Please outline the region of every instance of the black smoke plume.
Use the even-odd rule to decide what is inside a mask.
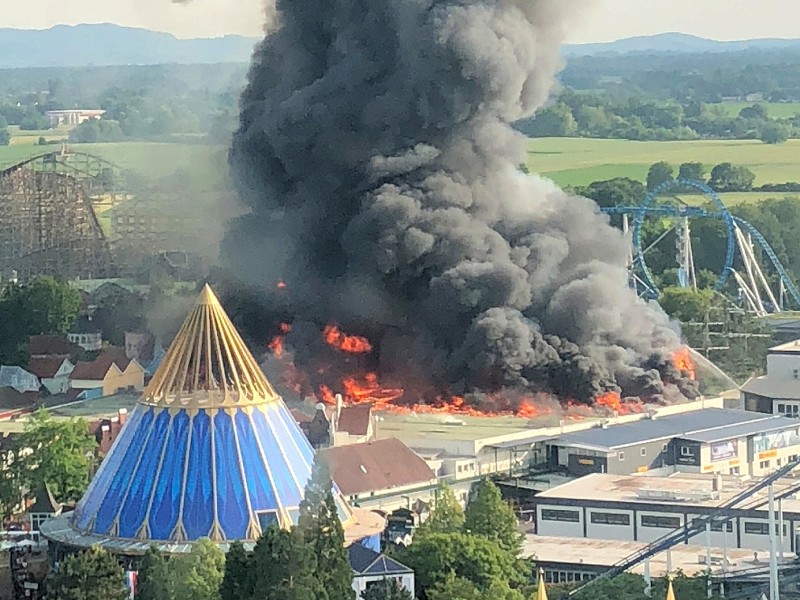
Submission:
[[[533,114],[546,100],[560,65],[559,47],[575,13],[586,10],[586,0],[276,0],[279,26],[256,49],[230,157],[234,176],[251,211],[231,228],[222,251],[235,275],[270,292],[271,314],[245,320],[252,330],[285,318],[318,326],[332,322],[373,339],[380,375],[455,393],[516,389],[548,392],[585,403],[612,389],[626,395],[659,397],[666,377],[692,395],[693,389],[671,366],[670,355],[681,344],[663,312],[640,301],[627,285],[626,241],[589,200],[566,194],[549,181],[520,173],[518,166],[527,161],[527,142],[510,124]],[[307,348],[301,354],[313,364],[315,353]]]

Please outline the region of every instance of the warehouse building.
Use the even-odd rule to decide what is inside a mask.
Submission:
[[[687,473],[676,473],[667,477],[602,474],[594,473],[538,494],[534,500],[535,533],[540,536],[650,543],[677,529],[683,528],[696,517],[712,514],[727,501],[753,484],[749,478]],[[686,537],[685,543],[723,548],[744,548],[756,551],[767,551],[770,545],[766,490],[754,494],[739,508],[727,510],[725,522],[714,522],[710,532]],[[778,547],[787,553],[797,551],[796,533],[800,528],[800,501],[788,496],[779,502],[781,515],[778,524]],[[780,497],[782,491],[798,483],[794,477],[775,482],[775,494]]]
[[[778,415],[770,415],[734,409],[709,408],[701,410],[676,414],[617,425],[604,425],[563,435],[550,442],[548,448],[551,466],[566,469],[571,475],[580,476],[592,473],[625,474],[642,473],[657,470],[662,472],[715,473],[730,475],[759,476],[771,472],[800,453],[800,424],[797,420]]]

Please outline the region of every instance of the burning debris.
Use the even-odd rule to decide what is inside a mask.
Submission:
[[[688,397],[696,395],[690,362],[672,363],[681,341],[661,310],[640,301],[627,285],[626,240],[588,199],[570,196],[542,178],[520,174],[517,166],[527,161],[527,140],[512,129],[511,122],[531,116],[545,101],[560,63],[559,48],[572,16],[587,7],[577,0],[295,0],[272,0],[281,24],[257,49],[241,104],[241,118],[230,155],[232,170],[251,211],[230,230],[222,251],[232,272],[248,277],[244,284],[260,286],[267,307],[261,317],[238,319],[252,337],[264,337],[264,320],[283,324],[268,346],[277,357],[290,346],[297,371],[293,383],[324,398],[341,388],[352,403],[365,399],[395,406],[427,405],[432,410],[527,413],[535,410],[535,398],[555,396],[565,403],[616,405],[629,396],[658,401],[672,384]]]

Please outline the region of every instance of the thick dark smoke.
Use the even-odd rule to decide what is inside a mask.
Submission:
[[[575,13],[586,10],[587,0],[277,0],[280,25],[257,49],[241,105],[241,123],[230,154],[234,176],[252,211],[229,232],[223,251],[236,276],[272,291],[280,279],[288,284],[274,295],[275,320],[283,316],[320,326],[331,321],[374,340],[381,374],[456,392],[511,388],[552,393],[585,402],[606,391],[619,390],[625,395],[660,396],[664,380],[676,382],[690,395],[692,390],[670,364],[670,355],[681,343],[662,312],[641,302],[627,286],[626,241],[589,200],[568,195],[546,180],[521,174],[517,167],[527,160],[527,141],[509,124],[532,115],[545,102],[560,64],[559,47]]]

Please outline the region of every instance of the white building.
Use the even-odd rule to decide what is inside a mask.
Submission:
[[[105,114],[106,110],[78,109],[71,110],[59,110],[47,111],[45,114],[49,120],[52,127],[56,127],[62,125],[78,125],[91,119],[99,119]]]
[[[750,479],[697,474],[677,473],[668,477],[597,474],[589,475],[538,494],[534,501],[535,533],[540,536],[648,543],[685,526],[696,517],[715,513],[718,507],[753,484]],[[743,504],[744,508],[730,509],[727,513],[728,521],[713,523],[710,534],[710,546],[720,548],[743,548],[755,551],[768,551],[770,545],[766,491],[761,491]],[[778,530],[779,536],[778,547],[787,553],[797,552],[796,532],[800,531],[800,501],[788,497],[780,502],[782,511]],[[706,545],[708,534],[704,532],[685,539],[685,544]],[[783,480],[775,483],[776,495],[795,484],[797,480]]]
[[[357,600],[361,599],[361,594],[372,585],[387,579],[394,581],[398,586],[404,588],[413,596],[415,592],[415,584],[414,573],[411,569],[384,555],[357,544],[348,547],[349,561],[354,573],[352,586]]]
[[[746,410],[783,415],[796,418],[800,417],[800,339],[770,348],[767,357],[767,374],[763,376],[750,378],[741,388],[742,401]]]

